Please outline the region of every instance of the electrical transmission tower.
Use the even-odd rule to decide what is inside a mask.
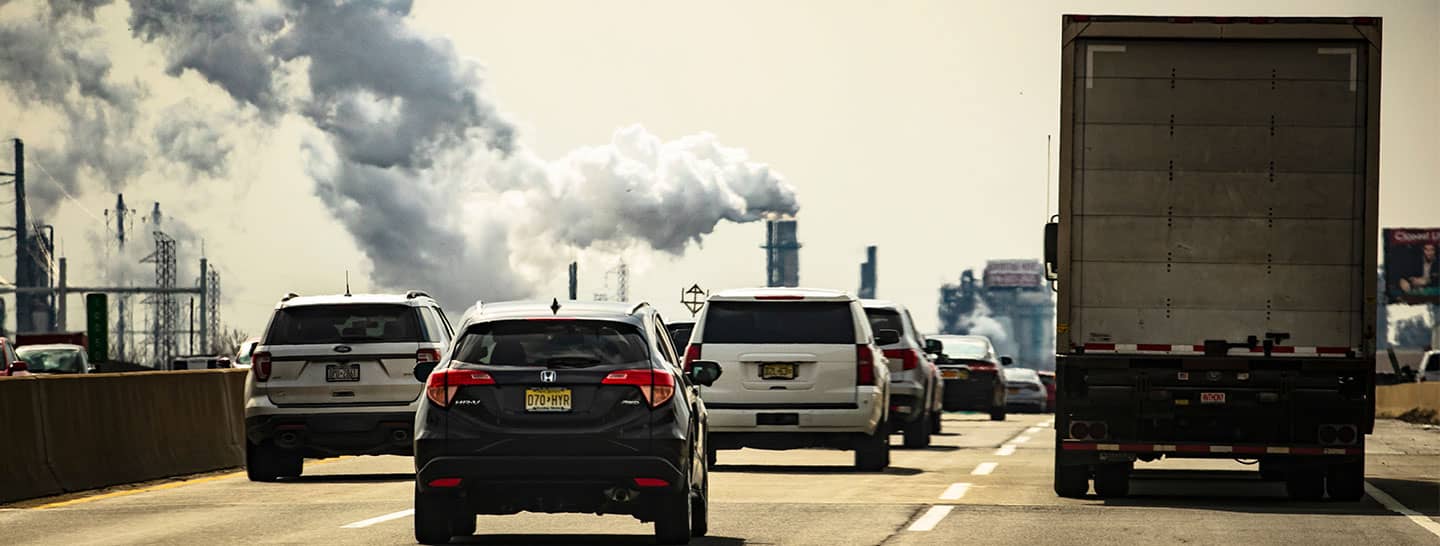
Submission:
[[[202,342],[201,348],[209,348],[209,353],[213,354],[222,349],[229,350],[220,346],[219,341],[221,337],[220,321],[218,311],[221,292],[220,283],[220,277],[218,271],[212,269],[208,272],[209,277],[207,289],[206,309],[205,310],[208,323],[208,329],[207,334],[209,338],[208,343]]]
[[[177,333],[176,328],[179,312],[179,305],[173,293],[157,293],[146,298],[143,302],[152,306],[152,348],[157,368],[164,368],[177,354]],[[155,288],[172,289],[176,287],[176,268],[175,239],[158,230],[153,232],[155,251],[144,259],[141,263],[155,263]]]

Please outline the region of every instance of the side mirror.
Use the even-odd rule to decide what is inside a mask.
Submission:
[[[1013,358],[1009,356],[1001,356],[1000,358],[1002,366],[1011,366],[1014,362]]]
[[[417,363],[413,370],[413,375],[418,382],[425,383],[428,379],[429,375],[433,372],[438,363],[439,362],[424,362],[422,363]]]
[[[900,339],[900,334],[898,331],[891,329],[882,329],[875,332],[875,343],[878,345],[889,345],[899,343]]]
[[[1054,281],[1058,280],[1058,223],[1050,222],[1045,225],[1044,230],[1044,250],[1045,278],[1049,281]]]
[[[926,353],[937,355],[942,354],[943,346],[939,340],[933,339],[926,339],[924,349]]]
[[[692,361],[692,366],[688,373],[693,382],[702,386],[709,387],[722,375],[723,371],[718,362],[705,360]]]

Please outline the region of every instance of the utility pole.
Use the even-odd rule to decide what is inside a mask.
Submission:
[[[209,337],[209,317],[205,316],[208,309],[208,297],[210,277],[207,258],[200,258],[200,274],[199,278],[200,284],[200,307],[202,315],[200,319],[199,326],[200,330],[199,335],[200,346],[199,354],[209,354]]]
[[[24,167],[24,147],[22,139],[16,138],[14,142],[14,157],[15,225],[16,271],[14,284],[18,287],[32,287],[30,261],[32,257],[29,251],[28,236],[28,220],[26,212],[26,205]],[[27,294],[16,294],[16,316],[17,322],[16,333],[35,331],[31,306],[34,296]]]

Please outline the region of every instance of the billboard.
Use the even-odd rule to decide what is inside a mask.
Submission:
[[[986,288],[1017,287],[1038,287],[1045,286],[1044,271],[1044,265],[1038,260],[992,260],[987,262],[983,274],[983,283]]]
[[[1440,246],[1440,228],[1398,228],[1383,230],[1385,289],[1385,298],[1388,303],[1423,304],[1440,304],[1440,255],[1437,251]]]

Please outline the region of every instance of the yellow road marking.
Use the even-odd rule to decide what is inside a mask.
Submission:
[[[101,500],[170,489],[191,485],[216,481],[233,478],[245,475],[243,471],[160,484],[139,488],[108,492],[40,505],[30,508],[36,510],[58,508]],[[342,456],[336,458],[313,461],[306,464],[307,467],[353,458],[349,456]]]

